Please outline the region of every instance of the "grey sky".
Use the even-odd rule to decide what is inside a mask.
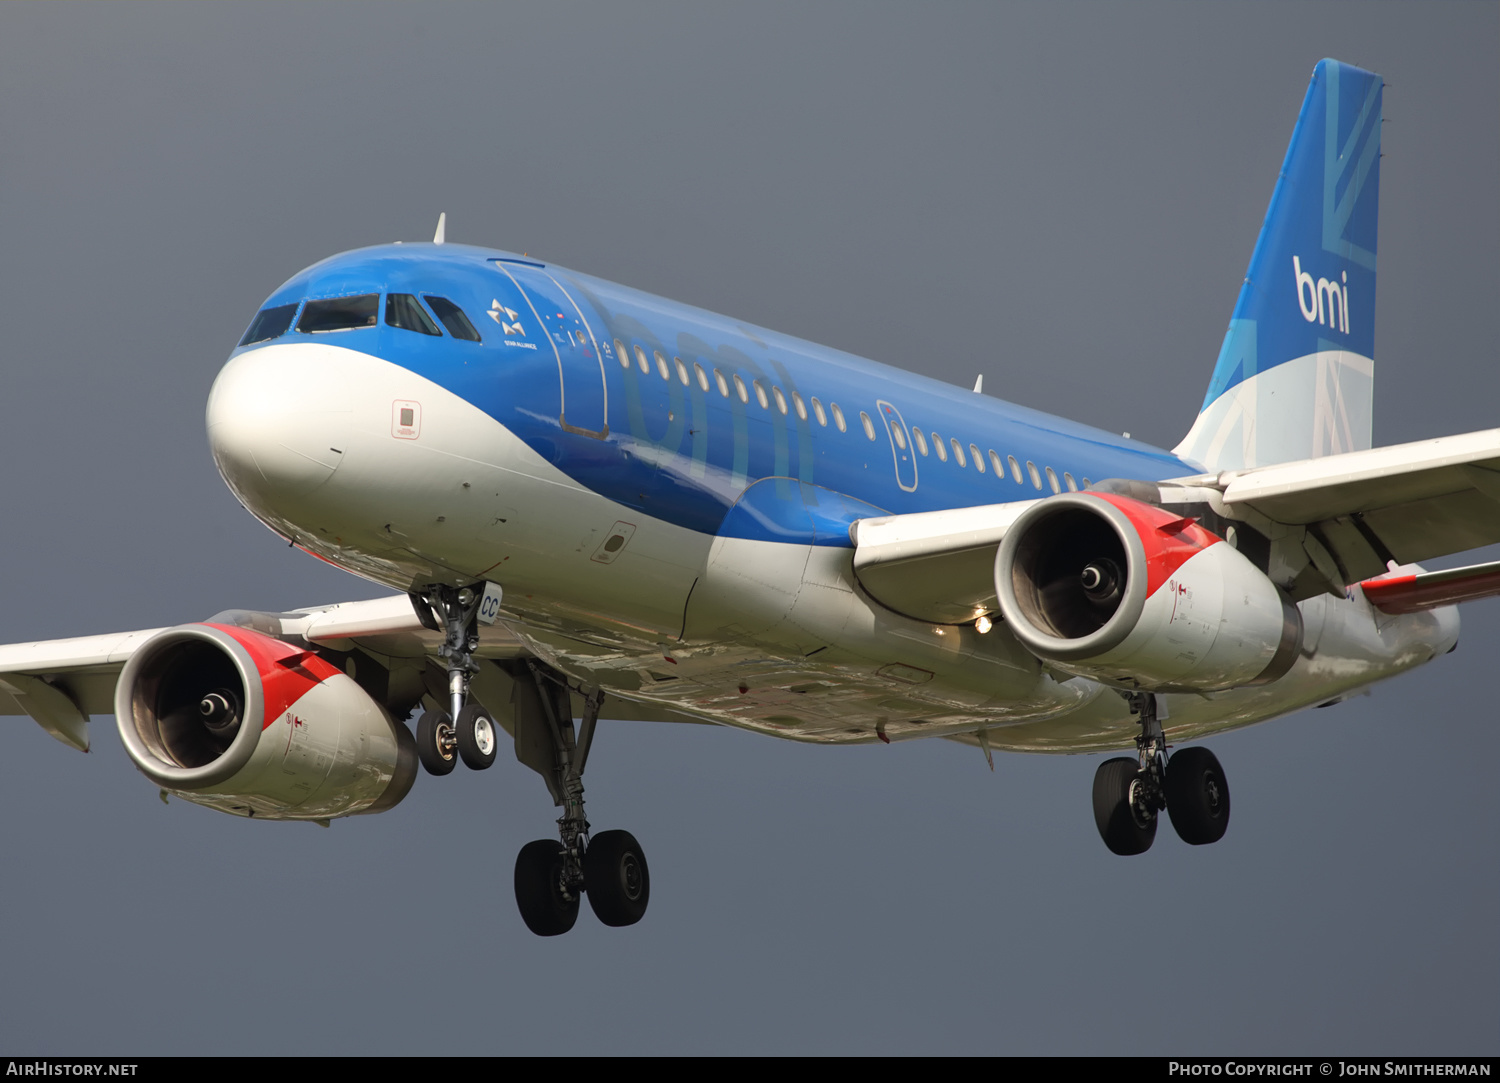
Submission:
[[[1195,415],[1314,62],[1331,55],[1386,75],[1375,427],[1377,444],[1495,426],[1500,387],[1491,323],[1500,294],[1500,4],[1236,5],[759,4],[0,6],[0,257],[4,576],[0,580],[0,642],[178,623],[233,606],[278,609],[379,593],[286,547],[239,508],[212,468],[201,419],[208,385],[259,301],[303,265],[360,244],[427,237],[445,209],[449,240],[507,247],[967,386],[984,371],[986,392],[1171,446]],[[992,776],[977,751],[942,742],[828,751],[705,727],[604,725],[587,776],[594,826],[634,831],[652,863],[653,906],[639,927],[607,931],[585,913],[569,936],[544,942],[524,931],[510,893],[515,850],[554,829],[543,784],[504,753],[493,771],[426,778],[394,812],[317,827],[248,823],[157,797],[98,718],[93,755],[71,753],[23,718],[0,726],[0,1053],[1251,1052],[1495,1053],[1500,1042],[1500,794],[1491,661],[1500,642],[1500,602],[1469,606],[1459,652],[1361,699],[1211,740],[1234,789],[1234,820],[1222,844],[1189,849],[1164,830],[1149,855],[1120,860],[1098,841],[1088,803],[1095,758],[998,757]]]

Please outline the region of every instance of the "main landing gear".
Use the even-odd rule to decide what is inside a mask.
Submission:
[[[1230,813],[1229,791],[1223,771],[1212,751],[1201,747],[1184,748],[1167,760],[1165,736],[1158,719],[1155,695],[1135,692],[1126,697],[1142,728],[1136,740],[1139,756],[1109,759],[1099,766],[1093,783],[1093,805],[1096,825],[1108,849],[1124,857],[1145,852],[1154,842],[1160,810],[1166,810],[1178,835],[1188,844],[1201,845],[1218,841],[1225,833]]]
[[[450,711],[428,710],[418,720],[416,738],[419,760],[427,771],[435,776],[451,773],[460,758],[470,769],[483,770],[494,764],[497,748],[496,726],[492,718],[476,703],[468,702],[469,678],[478,668],[472,655],[478,646],[477,616],[482,596],[473,589],[437,585],[421,596],[441,620],[446,639],[439,652],[447,667],[450,701]]]
[[[538,840],[523,847],[516,860],[514,882],[517,904],[525,924],[538,936],[565,934],[575,924],[584,892],[597,918],[607,926],[621,927],[637,923],[646,911],[650,894],[649,870],[641,846],[630,833],[614,829],[589,837],[590,824],[585,816],[582,779],[604,695],[597,689],[585,696],[583,715],[575,731],[568,687],[559,676],[532,661],[526,664],[540,703],[540,719],[552,754],[549,761],[531,763],[543,776],[555,802],[564,811],[558,820],[559,840]],[[524,722],[522,712],[517,711],[518,742]]]

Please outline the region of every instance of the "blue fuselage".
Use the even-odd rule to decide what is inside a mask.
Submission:
[[[373,247],[330,258],[293,277],[267,300],[265,308],[364,294],[397,295],[447,298],[464,310],[481,341],[421,333],[388,323],[312,335],[297,331],[296,317],[282,336],[252,345],[316,339],[383,358],[429,379],[482,410],[568,476],[598,494],[657,519],[710,535],[790,540],[812,530],[818,544],[848,545],[847,524],[858,518],[1028,499],[1110,476],[1153,479],[1195,473],[1194,467],[1167,453],[1105,432],[628,288],[507,253],[459,245],[408,244]],[[748,489],[761,479],[786,479],[776,486],[756,486],[749,504],[732,513]]]

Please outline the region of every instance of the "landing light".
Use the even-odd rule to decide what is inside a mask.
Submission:
[[[992,629],[992,621],[985,615],[981,615],[975,622],[974,627],[979,634],[986,634]]]

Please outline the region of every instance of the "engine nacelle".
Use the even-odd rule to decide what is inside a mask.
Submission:
[[[1012,633],[1028,650],[1062,670],[1124,688],[1153,691],[1210,691],[1273,681],[1292,667],[1301,645],[1301,616],[1259,569],[1219,536],[1168,510],[1115,494],[1080,491],[1048,497],[1024,512],[1007,531],[996,557],[995,576],[1000,609]]]
[[[116,690],[116,721],[126,750],[138,769],[159,786],[188,800],[236,815],[285,820],[320,820],[393,808],[411,788],[418,767],[413,736],[345,674],[315,654],[249,629],[213,624],[189,624],[163,631],[138,649],[123,668]]]

